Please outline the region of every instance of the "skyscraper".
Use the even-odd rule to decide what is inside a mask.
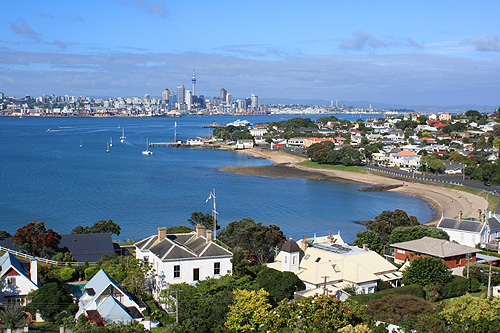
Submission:
[[[185,102],[185,89],[184,85],[180,84],[177,87],[177,103],[180,104],[184,104]]]
[[[222,101],[222,102],[226,102],[227,94],[227,90],[226,90],[223,88],[221,88],[220,93],[220,97]]]
[[[256,95],[252,93],[251,98],[251,108],[254,109],[258,109],[259,107],[259,103],[258,96],[256,96]]]
[[[186,97],[187,110],[191,110],[191,107],[193,103],[191,91],[187,90],[186,93],[185,99]]]
[[[167,103],[169,102],[170,97],[171,93],[168,88],[166,89],[162,92],[162,100]]]

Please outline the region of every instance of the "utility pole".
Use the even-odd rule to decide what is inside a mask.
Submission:
[[[327,287],[326,289],[327,278],[330,276],[322,276],[323,279],[324,277],[324,295],[327,295]]]
[[[178,302],[179,296],[179,292],[182,292],[182,290],[175,290],[176,295],[175,302],[175,308],[176,314],[175,312],[176,320],[177,325],[179,322],[179,315],[178,317],[179,311]]]
[[[487,298],[490,299],[491,299],[491,280],[492,268],[492,264],[490,261],[489,266],[489,270],[488,285]]]

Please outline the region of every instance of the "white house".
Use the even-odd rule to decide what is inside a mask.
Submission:
[[[267,128],[263,127],[255,127],[249,130],[249,131],[252,136],[256,137],[260,137],[268,133],[268,132]]]
[[[324,293],[326,288],[327,292],[335,295],[340,299],[345,299],[346,295],[341,290],[346,287],[356,287],[357,292],[372,293],[376,291],[378,281],[386,281],[395,286],[402,275],[397,268],[377,253],[366,248],[361,249],[353,246],[346,245],[338,235],[334,237],[330,234],[323,243],[308,242],[304,235],[300,245],[291,239],[285,242],[273,263],[269,263],[268,267],[281,271],[287,271],[294,272],[305,285],[307,290],[299,292],[301,296],[309,296],[318,293]]]
[[[239,139],[238,141],[237,139],[236,148],[239,149],[250,149],[254,147],[254,141],[251,139]]]
[[[37,273],[37,269],[38,265],[36,260],[32,260],[30,263],[30,271],[25,270],[19,260],[9,252],[6,252],[0,259],[0,263],[1,267],[0,276],[1,289],[0,296],[0,304],[15,304],[26,305],[26,301],[25,298],[28,293],[39,288],[40,284]]]
[[[287,145],[288,147],[293,146],[303,146],[308,138],[302,137],[293,137],[295,138],[291,138],[287,141]]]
[[[166,228],[162,227],[158,228],[158,234],[149,237],[135,244],[136,252],[136,258],[143,260],[151,264],[156,274],[152,279],[153,295],[157,300],[163,289],[167,288],[169,284],[186,283],[191,284],[195,284],[200,280],[211,278],[217,278],[223,275],[231,274],[232,268],[232,252],[229,251],[212,241],[212,231],[207,229],[205,237],[205,229],[202,225],[197,225],[196,230],[190,233],[170,234],[166,235]]]
[[[186,144],[190,146],[200,146],[204,145],[204,139],[200,137],[196,137],[194,138],[189,138],[186,140]]]
[[[489,213],[488,217],[479,209],[477,218],[472,217],[462,218],[462,212],[459,212],[458,218],[444,218],[443,216],[436,227],[445,231],[450,237],[450,241],[455,241],[460,244],[475,247],[478,243],[483,248],[487,244],[500,238],[500,221],[498,215]]]
[[[392,166],[398,167],[417,168],[420,166],[420,162],[421,156],[416,153],[406,150],[404,150],[397,153],[393,154],[390,155],[389,161],[389,165]]]
[[[133,321],[141,321],[143,318],[141,312],[147,308],[141,301],[141,306],[127,293],[121,287],[121,286],[110,277],[101,269],[85,286],[84,292],[82,296],[79,300],[79,309],[74,318],[79,318],[82,314],[86,316],[99,315],[106,321],[120,322],[127,323]]]

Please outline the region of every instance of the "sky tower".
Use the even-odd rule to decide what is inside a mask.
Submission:
[[[192,85],[192,95],[194,96],[196,95],[195,91],[196,81],[195,72],[195,68],[193,67]]]

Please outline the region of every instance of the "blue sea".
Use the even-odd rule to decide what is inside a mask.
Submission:
[[[423,223],[432,217],[433,209],[426,201],[403,194],[390,192],[359,192],[360,185],[315,180],[270,178],[216,172],[217,168],[224,166],[268,165],[269,161],[229,151],[206,149],[172,148],[152,148],[153,155],[141,155],[147,143],[173,141],[175,121],[177,124],[177,138],[182,140],[199,135],[209,135],[210,130],[201,126],[215,122],[225,124],[238,119],[230,116],[189,116],[177,118],[20,118],[0,117],[0,229],[15,233],[18,228],[34,220],[44,221],[46,226],[62,233],[68,233],[78,225],[91,225],[98,220],[111,219],[122,227],[122,232],[115,240],[139,239],[156,233],[159,226],[189,225],[187,220],[194,211],[211,212],[210,202],[205,201],[215,187],[219,223],[223,227],[232,221],[250,217],[262,224],[277,224],[287,237],[300,238],[304,235],[310,237],[340,231],[345,241],[353,241],[356,232],[365,229],[352,221],[372,219],[385,210],[403,209]],[[254,116],[245,118],[253,124],[288,119],[294,116]],[[337,115],[341,119],[357,120],[360,115]],[[123,128],[127,139],[120,143]],[[113,143],[106,154],[107,144],[111,139]]]

